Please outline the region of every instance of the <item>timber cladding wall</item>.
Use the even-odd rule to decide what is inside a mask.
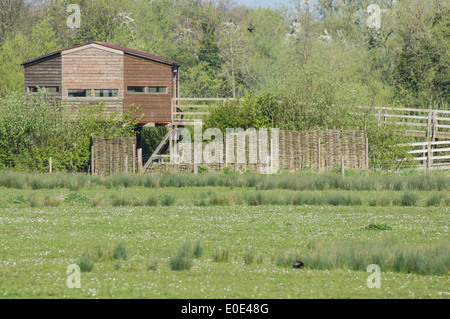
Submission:
[[[124,88],[125,96],[124,105],[127,106],[132,104],[141,105],[140,114],[144,113],[146,115],[142,122],[168,123],[172,121],[171,114],[171,100],[173,95],[176,91],[176,87],[174,87],[172,71],[172,67],[169,65],[125,54],[124,59]],[[127,86],[149,87],[148,86],[164,87],[168,88],[166,93],[147,94],[137,93],[127,93]]]
[[[28,66],[24,69],[25,88],[36,86],[43,87],[56,87],[61,88],[62,84],[62,60],[60,56],[58,57],[45,59],[39,63],[35,63]],[[52,96],[59,98],[61,97],[61,92],[59,88],[59,92],[57,92]]]
[[[333,130],[316,130],[314,131],[279,131],[279,169],[288,171],[317,170],[322,171],[344,167],[344,169],[364,169],[368,168],[367,140],[365,131]],[[259,171],[268,164],[262,164],[258,158],[258,163],[249,163],[249,152],[255,152],[255,148],[250,148],[248,138],[245,147],[245,163],[226,164],[224,159],[222,164],[218,163],[208,164],[206,163],[198,164],[206,167],[210,171],[219,171],[227,167],[234,170],[243,171],[248,170]],[[192,172],[195,165],[182,162],[180,165],[170,164],[156,164],[149,167],[146,172],[151,173],[159,173],[167,171],[174,172]],[[234,152],[234,158],[237,158],[237,144],[236,142],[232,150],[228,150],[225,141],[223,153],[224,157],[227,152]],[[269,155],[270,153],[270,134],[269,132],[267,147]]]
[[[122,138],[110,138],[92,137],[93,146],[92,147],[92,171],[93,175],[99,175],[103,176],[108,175],[112,175],[122,173],[132,172],[136,162],[135,153],[136,155],[136,137]]]
[[[72,50],[65,51],[62,56],[62,76],[63,80],[62,89],[63,96],[66,97],[68,93],[68,89],[114,89],[118,90],[118,99],[123,99],[124,95],[123,88],[123,52],[114,50],[99,49],[95,47],[83,47]]]

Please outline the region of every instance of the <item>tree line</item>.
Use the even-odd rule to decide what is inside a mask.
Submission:
[[[182,66],[181,81],[181,95],[192,97],[243,97],[246,91],[257,93],[282,93],[304,102],[322,102],[328,104],[358,104],[384,106],[389,105],[411,107],[446,107],[449,99],[449,52],[450,42],[449,5],[447,0],[294,0],[291,7],[263,8],[251,8],[237,5],[230,0],[86,0],[0,0],[0,95],[23,90],[23,72],[20,62],[67,47],[91,41],[109,42],[147,52],[180,62]],[[67,10],[69,4],[78,4],[80,9],[80,28],[69,28],[67,23],[71,12]],[[379,19],[379,27],[368,22]],[[368,11],[370,5],[378,10]]]
[[[231,0],[42,0],[0,0],[0,124],[0,159],[15,156],[6,142],[11,136],[5,126],[11,117],[30,116],[28,112],[17,112],[16,116],[6,113],[14,112],[13,107],[27,104],[24,96],[24,78],[22,62],[64,48],[92,41],[109,42],[181,62],[180,93],[181,97],[235,97],[245,99],[239,109],[234,105],[215,109],[205,123],[210,126],[275,127],[286,129],[324,129],[365,127],[370,130],[372,156],[386,157],[385,151],[402,140],[394,130],[380,130],[362,117],[355,117],[354,106],[380,106],[449,109],[449,55],[450,42],[449,3],[445,0],[293,0],[290,7],[279,6],[274,8],[238,6]],[[74,4],[79,7],[79,25],[72,28],[69,22],[74,13],[67,7]],[[83,158],[90,151],[86,145],[81,153]],[[28,149],[36,148],[36,142],[29,142]],[[48,107],[42,100],[38,105]],[[74,148],[62,146],[65,150]]]

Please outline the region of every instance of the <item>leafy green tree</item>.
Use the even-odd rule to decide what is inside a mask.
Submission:
[[[31,34],[27,35],[20,33],[15,34],[13,37],[8,37],[0,48],[0,76],[2,80],[0,83],[0,96],[3,96],[9,92],[14,91],[24,91],[24,70],[21,63],[33,58],[38,57],[57,50],[60,48],[56,35],[50,25],[48,19],[43,19],[32,30]]]
[[[200,43],[199,48],[199,52],[198,56],[200,62],[206,62],[206,70],[212,74],[216,75],[221,66],[222,62],[220,55],[220,51],[218,46],[218,42],[216,30],[216,23],[209,19],[202,22],[201,27],[203,34]]]
[[[28,34],[31,30],[32,26],[37,23],[41,9],[37,3],[33,9],[33,4],[25,0],[0,0],[0,45],[7,37],[13,37],[17,33],[21,33]]]

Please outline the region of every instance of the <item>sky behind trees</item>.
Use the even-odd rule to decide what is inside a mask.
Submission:
[[[280,5],[287,6],[291,4],[292,0],[275,0],[277,1],[269,0],[235,0],[235,2],[239,5],[244,5],[250,7],[259,7],[257,6],[275,8]]]

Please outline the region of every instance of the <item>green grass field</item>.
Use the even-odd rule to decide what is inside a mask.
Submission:
[[[297,190],[293,187],[263,187],[256,184],[219,186],[192,186],[167,184],[148,187],[115,183],[80,184],[77,188],[60,185],[49,187],[52,178],[63,178],[41,175],[49,184],[45,187],[31,187],[29,183],[0,187],[0,297],[6,298],[284,298],[449,298],[450,247],[448,181],[441,176],[428,187],[416,187],[405,182],[396,190],[382,187],[372,190],[329,187]],[[69,288],[67,284],[69,264],[90,264],[91,270],[80,272],[81,288]],[[369,288],[367,267],[372,263],[381,267],[381,288]],[[292,262],[298,259],[305,263],[304,269],[293,269]],[[34,175],[19,174],[16,179],[30,178]],[[273,177],[279,185],[283,177]],[[407,177],[399,177],[396,181],[407,181]],[[13,179],[15,174],[1,176]],[[289,180],[302,177],[289,175]],[[353,182],[351,176],[345,181]]]

